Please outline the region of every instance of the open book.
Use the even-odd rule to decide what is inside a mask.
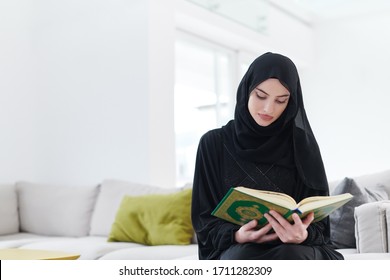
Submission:
[[[348,193],[332,196],[315,196],[306,198],[298,203],[289,195],[282,193],[252,189],[240,186],[240,187],[231,188],[212,213],[212,215],[233,223],[240,225],[246,224],[255,218],[258,222],[258,228],[268,223],[263,214],[269,212],[269,210],[274,210],[279,213],[292,223],[292,214],[296,213],[302,218],[306,217],[310,212],[314,212],[314,222],[322,220],[335,210],[351,200],[353,196]]]

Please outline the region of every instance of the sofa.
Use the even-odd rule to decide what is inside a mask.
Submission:
[[[333,181],[329,183],[330,193],[334,195],[345,192],[349,192],[354,195],[353,199],[341,208],[337,210],[330,215],[331,232],[331,239],[337,250],[343,254],[345,259],[349,260],[362,259],[390,259],[390,170],[382,171],[350,178],[347,177],[342,179]]]
[[[164,211],[168,211],[162,200],[153,200],[147,205],[144,199],[158,195],[157,199],[175,196],[191,188],[190,184],[182,187],[169,189],[110,179],[95,185],[77,186],[56,185],[21,182],[0,185],[0,249],[17,248],[62,251],[81,255],[79,259],[90,260],[136,260],[171,259],[192,260],[197,259],[197,243],[192,228],[188,229],[190,222],[187,213],[182,224],[173,229],[166,225],[158,229],[158,233],[165,228],[169,230],[169,234],[158,234],[148,240],[143,237],[132,237],[140,225],[132,224],[128,231],[123,231],[125,238],[114,234],[115,225],[118,232],[124,225],[118,219],[128,216],[119,215],[123,207],[124,197],[141,201],[137,208],[142,215],[132,214],[135,219],[153,219]],[[362,190],[367,191],[380,187],[386,192],[387,197],[381,197],[375,201],[360,201],[360,205],[352,205],[354,213],[348,216],[353,222],[354,245],[338,249],[346,259],[390,259],[389,246],[390,242],[387,230],[390,229],[390,170],[353,178]],[[330,183],[331,192],[335,191],[343,185],[351,187],[351,184],[345,184],[345,178]],[[174,216],[164,216],[176,221],[182,219]],[[169,210],[181,215],[185,210]],[[171,232],[174,239],[160,239],[165,236],[171,236]],[[160,222],[152,222],[152,227],[158,227]],[[341,237],[349,234],[341,232]],[[126,239],[129,232],[130,239]]]
[[[26,182],[18,182],[14,184],[0,184],[0,249],[14,248],[60,251],[80,255],[80,260],[111,259],[145,260],[150,259],[170,259],[191,258],[197,255],[197,245],[192,238],[193,231],[191,226],[191,234],[186,245],[178,244],[145,245],[141,243],[131,242],[108,242],[119,207],[124,196],[131,197],[146,197],[158,194],[164,196],[182,191],[189,187],[167,189],[117,180],[104,180],[101,184],[80,186],[41,184]],[[191,202],[187,198],[187,203]],[[186,219],[190,222],[190,217]]]

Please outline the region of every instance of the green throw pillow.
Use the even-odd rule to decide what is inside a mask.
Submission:
[[[192,189],[187,189],[176,193],[160,195],[130,196],[126,196],[123,198],[119,208],[109,236],[108,241],[132,242],[150,245],[186,245],[190,244],[193,233],[190,214]]]

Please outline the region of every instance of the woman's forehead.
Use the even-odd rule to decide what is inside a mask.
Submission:
[[[255,85],[255,89],[260,90],[266,94],[268,95],[279,96],[289,96],[290,94],[289,90],[277,79],[275,78],[271,78],[259,83],[256,87]]]

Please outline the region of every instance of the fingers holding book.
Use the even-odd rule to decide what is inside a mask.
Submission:
[[[272,229],[272,225],[268,224],[259,229],[257,220],[253,220],[243,225],[235,234],[235,239],[237,243],[244,243],[248,242],[257,243],[264,243],[276,240],[279,238],[275,232],[270,232]]]
[[[308,235],[307,228],[314,219],[314,214],[312,212],[308,215],[302,220],[297,213],[292,214],[293,222],[292,224],[281,215],[275,211],[272,210],[268,213],[264,214],[264,216],[272,227],[274,231],[280,240],[284,243],[288,243],[299,244],[306,240]]]
[[[301,219],[298,214],[294,213],[292,215],[293,222],[290,222],[277,212],[273,210],[263,215],[267,219],[268,223],[259,229],[257,220],[253,220],[243,225],[235,234],[235,238],[236,242],[241,243],[251,242],[254,243],[265,243],[280,239],[284,243],[290,243],[299,244],[306,240],[308,235],[307,228],[314,220],[314,213],[312,212],[308,214],[305,218]]]

